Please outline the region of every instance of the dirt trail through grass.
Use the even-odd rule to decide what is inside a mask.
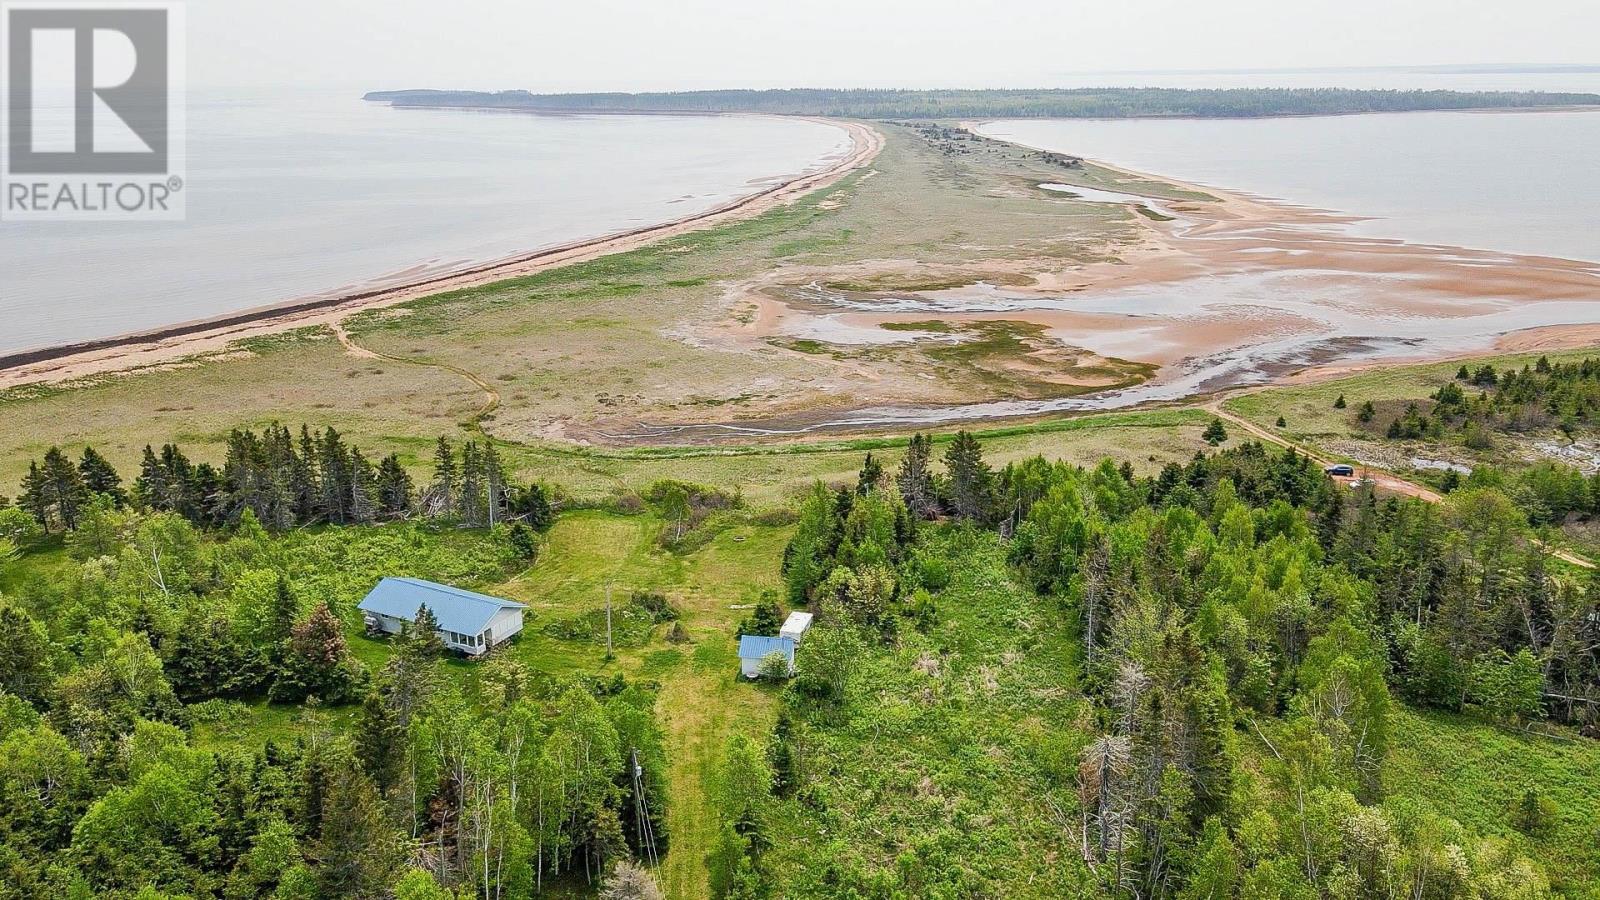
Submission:
[[[1349,484],[1362,479],[1369,480],[1378,488],[1386,492],[1421,499],[1435,504],[1443,499],[1437,492],[1384,471],[1362,466],[1357,477],[1332,476],[1341,484]],[[1276,445],[1294,450],[1306,456],[1319,465],[1325,467],[1334,464],[1309,448],[1291,441],[1224,409],[1220,400],[1207,404],[1206,409],[1218,417],[1236,426],[1255,437]]]
[[[349,354],[361,358],[376,358],[404,364],[434,368],[452,373],[468,381],[485,394],[485,403],[474,415],[471,421],[476,425],[498,408],[502,398],[496,388],[478,375],[467,370],[443,363],[405,358],[372,350],[358,344],[341,323],[336,322],[329,325],[334,335]]]

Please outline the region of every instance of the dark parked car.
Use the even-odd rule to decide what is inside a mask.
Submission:
[[[1342,477],[1353,477],[1355,473],[1353,466],[1346,464],[1336,464],[1325,467],[1325,471],[1328,475]]]

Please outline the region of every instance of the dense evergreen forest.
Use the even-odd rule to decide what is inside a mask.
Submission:
[[[1536,846],[1561,814],[1547,784],[1519,783],[1504,815],[1517,841],[1471,834],[1445,810],[1387,797],[1381,777],[1400,704],[1460,712],[1522,728],[1555,719],[1593,733],[1600,679],[1600,593],[1593,577],[1554,564],[1531,538],[1523,512],[1493,487],[1461,491],[1440,506],[1341,488],[1303,457],[1248,444],[1141,479],[1106,462],[1090,471],[1037,458],[991,472],[970,436],[957,435],[940,476],[930,474],[928,443],[916,441],[894,478],[869,459],[857,485],[833,492],[819,485],[804,501],[785,567],[792,601],[817,607],[830,628],[802,647],[800,675],[789,690],[762,779],[787,799],[776,812],[730,823],[727,878],[734,896],[1541,897],[1554,888],[1588,896],[1591,879],[1540,868],[1517,845]],[[991,808],[970,801],[1013,790],[1038,818],[999,825]],[[826,862],[790,847],[796,835],[827,842]],[[912,843],[888,866],[883,828]],[[1032,841],[1054,845],[1046,865],[1018,849]],[[1005,571],[1032,591],[996,589]],[[1018,887],[1038,877],[1056,879],[1047,892]],[[944,617],[960,617],[960,629],[941,629]],[[984,607],[958,610],[956,596]]]
[[[537,94],[518,90],[495,92],[428,90],[380,91],[367,94],[366,99],[406,106],[465,106],[514,108],[558,112],[659,112],[698,113],[739,112],[877,119],[952,119],[972,117],[1069,118],[1194,117],[1212,118],[1317,115],[1432,110],[1587,105],[1600,105],[1600,94],[1565,93],[1361,90],[1328,88],[1304,89],[1253,89],[1087,88],[1030,90],[939,90],[811,89],[694,91],[690,92]]]
[[[1399,721],[1420,709],[1588,745],[1600,705],[1600,582],[1549,557],[1515,498],[1493,485],[1463,486],[1438,505],[1339,486],[1303,456],[1246,442],[1143,477],[1107,462],[1088,469],[1036,457],[993,469],[971,433],[915,438],[890,468],[870,453],[852,483],[812,486],[786,517],[781,595],[762,601],[738,630],[771,634],[786,606],[818,613],[791,680],[783,666],[768,672],[778,723],[765,741],[736,733],[703,779],[716,822],[706,865],[716,898],[1077,896],[1174,897],[1526,898],[1593,893],[1592,821],[1574,840],[1561,802],[1593,785],[1535,778],[1511,786],[1502,831],[1483,832],[1385,782]],[[465,584],[525,571],[560,508],[549,487],[514,484],[491,443],[439,444],[424,485],[391,456],[376,463],[333,430],[234,431],[221,467],[191,462],[180,447],[148,448],[131,484],[97,450],[49,451],[31,467],[17,503],[0,503],[0,565],[34,564],[0,602],[0,897],[513,898],[598,891],[617,898],[659,896],[648,869],[672,847],[658,775],[669,764],[650,679],[543,674],[499,650],[466,677],[443,655],[428,611],[372,666],[352,651],[353,597],[395,570]],[[687,547],[700,517],[740,502],[720,488],[661,481],[637,498],[661,517],[664,553]],[[268,701],[310,717],[253,749],[202,749],[192,732],[237,714],[240,701]],[[672,619],[666,599],[644,592],[631,602]]]

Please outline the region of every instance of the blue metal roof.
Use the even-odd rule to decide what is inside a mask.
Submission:
[[[765,636],[741,635],[738,654],[740,659],[763,659],[774,652],[783,653],[792,663],[795,649],[795,641],[789,638]]]
[[[435,616],[441,629],[469,635],[481,633],[496,613],[503,609],[525,609],[524,604],[418,579],[386,577],[359,603],[360,610],[412,621],[422,605],[426,604]]]

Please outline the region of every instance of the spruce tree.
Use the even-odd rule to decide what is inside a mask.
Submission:
[[[413,714],[432,691],[437,679],[437,659],[445,648],[438,634],[438,624],[431,611],[422,604],[415,619],[395,641],[393,654],[383,670],[385,700],[394,711],[395,719],[402,730],[408,728]]]
[[[486,440],[481,455],[481,462],[483,469],[482,479],[485,493],[485,525],[492,526],[505,519],[504,508],[506,476],[502,462],[492,440]]]
[[[859,473],[856,491],[858,495],[866,496],[877,492],[884,480],[884,471],[881,463],[876,460],[872,453],[868,451],[863,465]]]
[[[355,746],[362,769],[372,780],[380,795],[386,794],[399,780],[405,752],[405,731],[398,722],[394,711],[379,692],[373,691],[366,696],[356,728]]]
[[[140,474],[136,480],[135,491],[139,504],[151,510],[176,512],[195,522],[199,520],[199,504],[192,498],[194,469],[176,445],[166,443],[158,456],[147,444],[142,458]]]
[[[165,509],[177,512],[193,521],[199,519],[200,503],[204,498],[195,496],[195,468],[177,446],[169,443],[163,446],[160,463],[165,475],[165,482],[168,490]]]
[[[379,505],[377,475],[372,465],[358,449],[352,447],[349,452],[348,470],[349,474],[349,496],[348,521],[353,524],[366,525],[376,521]]]
[[[453,450],[445,438],[441,435],[436,443],[433,479],[428,490],[427,514],[442,517],[450,517],[456,513],[458,471]]]
[[[1448,494],[1454,491],[1460,487],[1461,481],[1460,475],[1454,468],[1445,470],[1440,481],[1440,493],[1444,494]]]
[[[961,518],[982,521],[986,520],[992,500],[993,478],[991,470],[983,460],[981,445],[970,432],[963,430],[958,432],[944,457],[949,480],[951,505],[955,514]]]
[[[354,494],[350,455],[336,430],[329,427],[322,434],[318,442],[318,457],[321,485],[321,505],[323,514],[328,522],[335,524],[348,524],[351,520],[351,503]]]
[[[292,592],[287,578],[280,574],[276,583],[274,596],[270,609],[270,624],[267,631],[267,640],[275,645],[287,640],[299,618],[299,602]]]
[[[444,645],[439,635],[439,624],[436,616],[426,603],[420,605],[413,621],[407,631],[408,651],[427,657],[437,656],[445,650]]]
[[[151,446],[146,444],[141,458],[140,473],[136,479],[134,491],[136,501],[139,505],[156,510],[170,509],[166,502],[170,494],[167,471]]]
[[[512,495],[509,511],[512,516],[519,517],[530,528],[536,531],[544,531],[553,523],[554,517],[553,510],[546,490],[541,484],[533,483],[515,491]]]
[[[538,546],[534,531],[524,521],[515,521],[508,532],[508,540],[511,546],[520,558],[531,564],[538,556]]]
[[[321,897],[378,898],[388,896],[388,888],[403,867],[404,855],[400,837],[389,823],[378,792],[371,779],[350,761],[334,773],[325,797],[322,813],[321,839],[316,846],[318,888]]]
[[[210,463],[202,463],[194,466],[185,480],[183,513],[195,524],[202,527],[218,527],[224,523],[224,518],[218,514],[223,486],[221,474]]]
[[[474,527],[482,526],[487,521],[487,505],[482,454],[476,442],[469,441],[462,447],[460,484],[455,504],[457,513],[464,524]]]
[[[229,434],[226,459],[222,473],[223,484],[219,511],[223,519],[231,520],[247,509],[253,512],[258,520],[269,528],[280,529],[287,526],[282,493],[276,488],[274,475],[268,463],[268,456],[260,439],[252,431],[235,429]]]
[[[122,486],[122,479],[111,464],[91,446],[86,446],[79,464],[79,470],[86,488],[91,494],[100,494],[109,497],[117,508],[125,507],[128,497]]]
[[[410,508],[412,492],[412,481],[395,453],[383,458],[378,467],[377,482],[378,505],[383,516],[390,518],[402,517]]]
[[[30,502],[56,521],[61,527],[70,530],[76,527],[81,509],[88,498],[88,491],[79,470],[58,447],[50,447],[36,473],[30,466],[30,486],[39,493]]]
[[[908,509],[916,515],[926,518],[933,514],[935,505],[935,492],[929,465],[932,442],[928,436],[916,433],[911,439],[896,478],[897,486]]]
[[[36,461],[30,461],[28,470],[22,482],[22,492],[18,499],[18,505],[34,517],[41,527],[49,531],[52,525],[51,508],[46,478]]]
[[[316,443],[307,426],[302,424],[299,439],[299,452],[292,455],[290,460],[289,491],[297,523],[308,524],[317,521],[321,489],[318,477]]]
[[[1213,418],[1203,432],[1202,437],[1208,444],[1214,447],[1219,445],[1228,439],[1227,432],[1220,418]]]

